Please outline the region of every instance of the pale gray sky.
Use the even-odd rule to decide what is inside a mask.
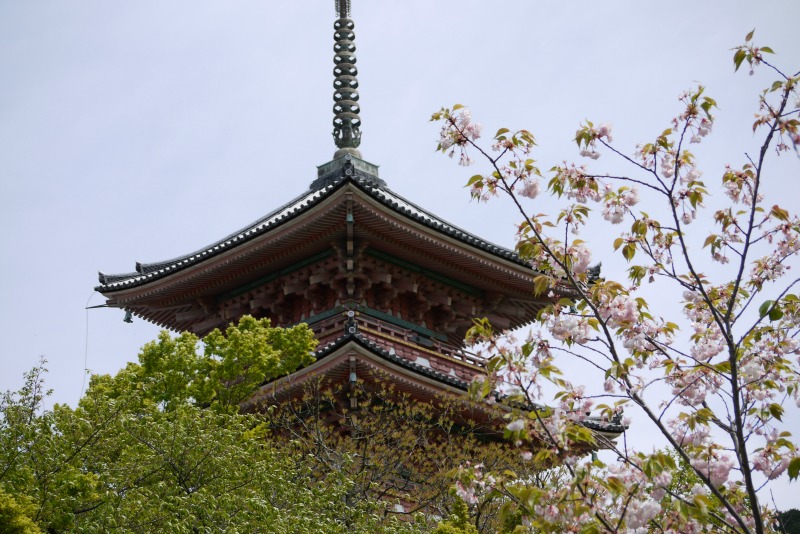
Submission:
[[[97,309],[86,313],[83,307],[104,302],[92,289],[97,283],[96,272],[131,272],[136,261],[157,261],[195,250],[243,226],[304,191],[315,176],[315,167],[331,159],[333,1],[327,0],[260,1],[165,0],[109,1],[0,0],[0,291],[0,389],[14,388],[41,354],[47,358],[56,401],[74,403],[80,395],[85,367],[95,372],[113,372],[137,356],[137,349],[159,330],[139,320],[125,325],[122,311]],[[741,165],[744,152],[756,149],[750,128],[756,95],[773,77],[733,73],[730,50],[755,26],[757,42],[772,45],[786,70],[800,69],[800,3],[796,1],[634,2],[353,0],[364,136],[361,149],[366,159],[381,166],[381,175],[392,189],[452,222],[501,245],[512,247],[515,217],[501,204],[471,204],[462,185],[472,172],[433,152],[438,130],[427,118],[442,105],[467,104],[489,133],[502,126],[532,129],[541,146],[536,155],[544,169],[578,155],[571,137],[584,119],[613,123],[617,145],[627,153],[668,127],[680,92],[701,81],[719,104],[718,121],[711,139],[697,150],[708,182],[714,182],[725,163]],[[770,189],[788,208],[798,208],[797,161],[774,162]],[[606,275],[619,278],[625,265],[602,256]],[[782,508],[800,505],[783,491],[776,495]]]

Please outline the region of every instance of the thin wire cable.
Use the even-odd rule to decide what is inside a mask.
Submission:
[[[96,292],[93,290],[90,295],[86,303],[85,310],[86,315],[85,322],[85,344],[84,361],[83,378],[82,383],[81,390],[78,401],[82,398],[84,393],[85,387],[86,377],[88,373],[88,359],[89,337],[89,304],[91,300]]]

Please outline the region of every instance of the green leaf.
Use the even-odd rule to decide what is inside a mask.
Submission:
[[[774,54],[774,52],[771,48],[767,46],[762,46],[764,47],[760,47],[759,50],[760,52],[765,53]]]
[[[789,221],[789,212],[781,208],[777,205],[774,205],[770,211],[770,215],[782,221]]]
[[[784,316],[783,312],[779,307],[775,306],[769,311],[768,316],[771,322],[772,321],[776,321],[780,319]]]
[[[497,132],[495,136],[495,139],[499,138],[502,135],[511,131],[507,128],[500,128]]]
[[[477,182],[483,179],[483,176],[479,174],[472,176],[468,181],[466,185],[467,185],[467,187],[471,186]]]
[[[735,68],[735,72],[736,70],[737,72],[740,67],[746,56],[746,53],[744,49],[739,49],[734,55],[733,59]]]
[[[769,312],[773,303],[774,302],[770,300],[766,300],[759,308],[759,316],[762,318],[766,316]]]
[[[745,42],[749,42],[752,38],[754,34],[755,29],[753,29],[747,34],[745,38]]]
[[[623,248],[622,253],[624,258],[629,261],[632,260],[635,255],[636,251],[636,246],[632,243],[627,243]]]
[[[788,468],[788,473],[791,481],[797,479],[800,474],[800,457],[794,457],[790,462]]]
[[[549,276],[545,275],[539,275],[534,280],[534,294],[537,296],[542,295],[545,291],[549,289],[551,284],[551,280]]]

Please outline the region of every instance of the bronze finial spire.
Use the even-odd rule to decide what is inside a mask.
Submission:
[[[334,158],[348,154],[361,158],[361,152],[356,148],[360,146],[361,135],[360,127],[361,123],[360,114],[358,87],[354,39],[355,35],[353,31],[354,24],[350,18],[350,0],[336,0],[336,10],[338,18],[334,25],[334,53],[334,104],[333,135],[337,148]]]
[[[354,24],[350,17],[351,0],[335,0],[336,11],[338,18],[334,25],[335,32],[334,57],[334,102],[333,137],[338,148],[330,162],[317,167],[317,179],[310,184],[310,190],[316,191],[337,183],[341,180],[348,177],[357,179],[363,184],[385,189],[386,183],[379,178],[378,166],[363,160],[358,148],[361,140],[361,127],[357,74],[353,28]]]
[[[336,6],[336,10],[338,18],[342,19],[349,18],[350,14],[351,4],[350,0],[335,0]]]

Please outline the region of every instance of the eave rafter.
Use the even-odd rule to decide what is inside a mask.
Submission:
[[[220,326],[242,313],[250,313],[254,308],[241,301],[234,306],[217,298],[282,269],[306,256],[335,248],[344,266],[337,272],[318,272],[315,276],[334,278],[347,292],[338,299],[360,301],[369,290],[387,300],[404,285],[416,285],[422,308],[440,307],[438,319],[451,334],[463,335],[465,328],[462,318],[474,314],[490,314],[501,328],[524,324],[529,311],[531,320],[543,302],[531,295],[529,300],[518,295],[530,287],[535,273],[525,267],[481,248],[475,237],[468,243],[449,234],[462,232],[441,224],[436,228],[416,218],[430,216],[420,211],[416,215],[395,196],[387,197],[388,192],[349,179],[328,188],[310,207],[291,216],[277,218],[273,227],[248,239],[241,238],[235,245],[229,244],[207,259],[172,272],[178,266],[163,262],[165,274],[151,274],[153,281],[106,293],[109,305],[129,309],[137,316],[173,330],[191,329],[200,332],[214,326]],[[392,283],[385,280],[387,274],[370,267],[369,252],[381,247],[398,256],[423,264],[422,275],[411,279],[395,270]],[[426,277],[438,282],[454,276],[452,285],[466,284],[488,294],[477,300],[439,284],[432,284]],[[198,301],[217,297],[216,305],[199,307]],[[308,295],[308,290],[297,285],[295,293]],[[312,285],[310,278],[295,283]],[[266,298],[249,295],[250,301]],[[197,318],[210,311],[205,320]],[[291,213],[292,209],[284,208],[282,212]],[[517,294],[513,303],[507,299]]]
[[[444,255],[435,255],[429,252],[424,252],[428,258],[435,261],[441,261],[450,257],[447,261],[460,269],[465,265],[475,266],[480,265],[487,271],[501,274],[525,284],[531,283],[536,274],[531,268],[527,273],[523,267],[496,257],[490,258],[481,251],[473,250],[469,247],[448,236],[435,233],[428,228],[413,220],[406,220],[394,214],[389,214],[378,204],[374,204],[369,197],[359,196],[363,201],[360,206],[369,213],[372,217],[413,238],[414,242],[423,243],[445,253]],[[483,274],[473,267],[471,271],[483,281],[493,286],[499,283],[510,287],[514,287],[495,276]],[[400,242],[381,233],[381,239],[393,239],[394,243],[400,246]],[[464,258],[463,262],[456,263],[452,257]],[[418,250],[424,250],[422,246]]]
[[[465,393],[465,389],[451,385],[412,371],[408,368],[384,359],[373,351],[354,341],[344,343],[332,353],[324,356],[309,366],[287,376],[263,385],[242,408],[246,410],[257,404],[264,398],[277,395],[288,397],[301,390],[309,380],[324,376],[329,380],[338,380],[346,383],[349,379],[351,357],[357,362],[356,377],[360,380],[374,376],[378,373],[388,375],[393,383],[403,385],[430,398],[444,394],[455,394],[462,397]]]

